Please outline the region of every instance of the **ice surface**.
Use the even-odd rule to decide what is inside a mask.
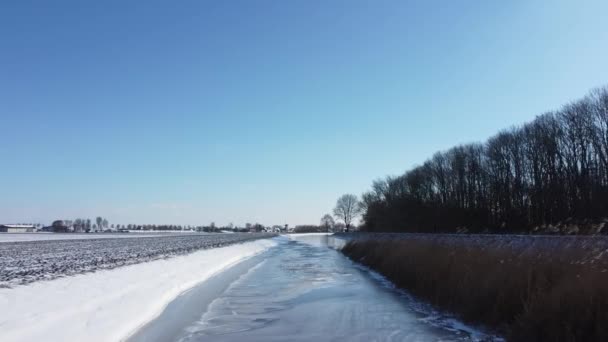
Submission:
[[[459,323],[440,325],[429,323],[429,314],[413,309],[418,305],[414,299],[402,296],[401,292],[387,286],[336,251],[324,245],[325,241],[332,238],[325,236],[289,235],[280,242],[279,246],[268,251],[265,258],[235,281],[207,307],[201,308],[201,318],[185,327],[180,335],[162,341],[196,342],[209,341],[236,342],[241,341],[424,341],[478,341],[487,337],[482,334],[473,334],[473,330]]]

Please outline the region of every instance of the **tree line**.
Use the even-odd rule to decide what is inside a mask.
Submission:
[[[608,86],[592,91],[582,99],[565,105],[559,110],[542,114],[531,122],[502,131],[485,142],[462,145],[437,153],[421,165],[395,177],[391,176],[373,182],[371,190],[363,194],[361,203],[363,212],[363,228],[369,231],[448,232],[522,232],[543,231],[560,227],[598,223],[608,216]]]
[[[74,220],[56,220],[53,225],[64,226],[67,228],[72,228],[74,232],[91,232],[109,230],[142,230],[167,231],[190,230],[205,231],[214,232],[219,230],[213,222],[208,226],[175,225],[171,224],[110,224],[108,220],[99,216],[93,221],[90,219],[78,218]]]

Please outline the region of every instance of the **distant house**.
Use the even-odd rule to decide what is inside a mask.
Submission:
[[[4,225],[0,225],[0,232],[11,233],[20,233],[33,232],[35,228],[33,225],[15,224],[2,224]]]

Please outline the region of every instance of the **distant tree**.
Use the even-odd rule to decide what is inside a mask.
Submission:
[[[50,225],[53,227],[53,231],[55,232],[59,232],[64,233],[62,232],[67,232],[69,227],[65,224],[65,221],[61,220],[56,220]]]
[[[88,232],[90,231],[92,227],[91,223],[91,219],[87,219],[86,222],[85,227],[85,231]]]
[[[103,218],[99,216],[97,217],[96,218],[96,228],[97,228],[101,229],[103,221]]]
[[[85,230],[85,224],[86,224],[85,220],[78,218],[76,219],[75,219],[73,224],[74,232],[81,232]]]
[[[322,226],[308,225],[298,225],[294,227],[294,232],[299,233],[316,233],[326,231],[326,228]]]
[[[334,230],[337,231],[342,231],[346,229],[346,227],[344,223],[338,222],[337,222],[334,227]]]
[[[107,229],[109,225],[109,224],[108,220],[104,218],[102,221],[102,227]]]
[[[351,194],[345,194],[338,199],[335,207],[333,212],[336,217],[344,222],[347,232],[350,227],[352,222],[362,211],[362,207],[358,200],[356,195]]]
[[[457,146],[445,151],[438,152],[424,163],[399,176],[373,182],[372,189],[361,196],[364,204],[363,228],[369,231],[449,232],[542,232],[557,233],[598,232],[592,223],[602,221],[608,212],[608,86],[593,91],[586,97],[568,104],[557,110],[537,116],[533,121],[501,131],[484,142]]]
[[[335,223],[334,219],[333,218],[330,214],[325,214],[321,219],[320,224],[325,230],[327,232],[334,227]]]
[[[264,226],[261,224],[257,223],[256,222],[253,226],[254,231],[259,232],[264,231]]]

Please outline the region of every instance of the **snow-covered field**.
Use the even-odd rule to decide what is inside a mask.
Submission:
[[[230,246],[199,251],[189,254],[108,270],[83,274],[11,288],[0,288],[0,341],[121,341],[162,312],[165,306],[180,294],[237,262],[262,252],[277,244],[273,239],[260,239],[240,244],[234,244]],[[115,240],[94,240],[88,241],[143,241],[145,239],[117,239]],[[240,234],[227,234],[222,236],[243,236]],[[86,250],[78,249],[79,253]],[[81,248],[87,245],[77,245]],[[0,255],[5,255],[3,250]]]
[[[95,238],[104,234],[95,235],[83,234],[94,238],[84,239],[79,239],[8,242],[0,243],[0,288],[29,283],[41,280],[46,280],[64,276],[134,264],[176,255],[186,254],[200,249],[213,248],[246,241],[273,236],[273,234],[252,233],[240,233],[238,234],[161,234],[157,236],[146,235],[135,238],[122,238],[123,234],[118,238]],[[76,236],[71,234],[60,234],[64,236]]]
[[[166,236],[174,233],[150,232],[152,233],[56,233],[38,232],[36,233],[0,233],[0,243],[7,242],[37,241],[54,240],[68,240],[91,239],[125,238],[149,237]]]

